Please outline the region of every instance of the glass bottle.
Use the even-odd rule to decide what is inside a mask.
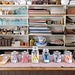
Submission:
[[[30,41],[30,46],[34,46],[34,41],[32,37]]]
[[[60,0],[56,0],[56,4],[60,4]]]

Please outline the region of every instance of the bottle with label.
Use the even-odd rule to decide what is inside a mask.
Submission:
[[[56,0],[56,4],[60,4],[60,0]]]
[[[30,46],[34,46],[34,41],[32,37],[30,41]]]

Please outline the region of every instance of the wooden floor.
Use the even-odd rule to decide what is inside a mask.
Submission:
[[[27,71],[29,70],[25,71],[24,70],[22,71],[0,71],[0,75],[75,75],[75,70],[73,71],[60,71],[62,70],[58,71],[53,71],[47,70],[49,71],[45,70],[47,71],[43,70],[45,71],[41,70],[43,71]]]

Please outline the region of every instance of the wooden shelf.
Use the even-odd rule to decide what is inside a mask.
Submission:
[[[27,5],[30,7],[62,7],[66,5],[64,5]]]
[[[50,25],[27,25],[30,26],[42,26],[45,27],[43,26],[47,27],[46,26],[50,27],[51,26],[65,26],[61,24],[52,24]]]
[[[27,17],[27,15],[0,15],[0,17]]]
[[[33,35],[37,36],[41,35],[42,36],[62,36],[63,38],[64,34],[62,35],[58,35],[46,34],[29,34],[29,36],[35,36]]]
[[[27,15],[30,17],[36,17],[34,16],[39,17],[63,17],[65,15]]]
[[[0,34],[0,36],[11,36],[9,37],[14,36],[28,36],[26,35],[18,35],[10,34],[8,35],[4,34]]]
[[[0,5],[0,7],[27,7],[29,5]]]

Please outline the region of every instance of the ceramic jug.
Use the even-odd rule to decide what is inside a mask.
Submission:
[[[40,43],[41,42],[45,42],[46,40],[46,38],[42,37],[38,37]]]
[[[69,1],[70,0],[61,0],[61,4],[64,5],[68,5]]]

